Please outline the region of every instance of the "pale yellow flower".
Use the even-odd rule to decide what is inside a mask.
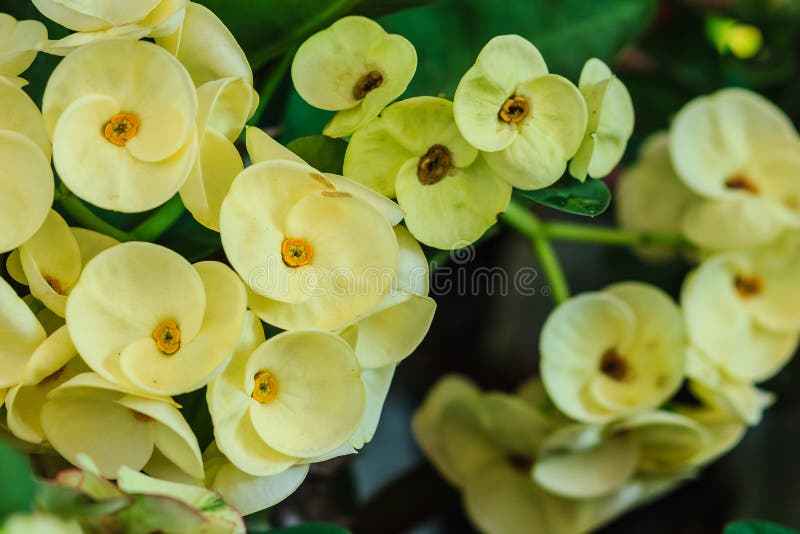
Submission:
[[[60,178],[79,197],[105,209],[129,212],[145,211],[166,202],[183,185],[194,164],[197,147],[195,124],[197,109],[197,94],[188,73],[176,59],[159,47],[143,41],[108,40],[88,45],[67,56],[53,71],[43,97],[43,111],[46,127],[53,141],[53,159]],[[119,72],[119,64],[124,61],[126,67],[122,76]]]
[[[13,84],[20,87],[28,84],[25,80],[19,77],[33,62],[37,53],[37,45],[47,38],[47,29],[41,22],[33,20],[17,20],[13,17],[5,13],[0,13],[0,78],[5,78]]]
[[[67,302],[67,325],[78,352],[93,370],[108,380],[124,386],[162,395],[180,394],[200,388],[223,369],[232,356],[244,322],[246,307],[246,292],[241,282],[232,270],[219,262],[203,262],[192,265],[175,252],[155,244],[132,242],[115,246],[101,253],[88,263]]]
[[[7,388],[19,384],[23,378],[28,361],[37,349],[48,338],[45,330],[27,305],[5,280],[0,279],[0,329],[4,334],[4,340],[0,349],[0,388]]]

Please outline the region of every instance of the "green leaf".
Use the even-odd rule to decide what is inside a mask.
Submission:
[[[270,534],[349,534],[349,531],[341,527],[332,524],[316,523],[308,523],[287,528],[272,530],[269,531]]]
[[[573,214],[592,217],[599,215],[607,209],[611,200],[611,192],[602,180],[588,179],[583,183],[566,176],[552,186],[544,189],[532,191],[517,191],[520,195],[552,208]]]
[[[198,0],[203,4],[210,8],[227,26],[239,42],[249,59],[253,68],[257,69],[301,42],[314,33],[330,25],[337,19],[352,13],[363,14],[374,17],[412,6],[426,3],[433,0],[237,0]]]
[[[37,482],[35,503],[38,510],[67,518],[85,518],[106,516],[114,514],[127,507],[131,504],[131,499],[124,496],[114,497],[106,499],[96,500],[89,495],[79,490],[47,481]]]
[[[786,527],[760,520],[745,520],[733,522],[727,525],[724,530],[723,534],[798,534],[798,531]]]
[[[30,509],[35,494],[35,484],[33,474],[28,459],[9,444],[0,442],[0,483],[4,489],[0,493],[0,522],[6,517],[16,512]]]
[[[322,172],[337,174],[342,174],[344,156],[347,148],[347,142],[341,139],[335,139],[319,134],[295,139],[287,144],[287,148],[303,159],[311,166]]]

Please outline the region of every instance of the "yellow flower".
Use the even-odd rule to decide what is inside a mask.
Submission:
[[[0,76],[0,161],[4,162],[0,172],[0,252],[10,251],[29,239],[44,222],[53,200],[54,182],[50,164],[50,146],[40,113],[36,106],[22,90]]]
[[[734,252],[717,255],[705,261],[685,280],[681,295],[688,334],[694,346],[716,366],[729,376],[743,382],[760,382],[773,376],[788,362],[796,350],[800,336],[800,272],[796,269],[800,258],[799,235],[789,235],[775,243],[747,252]]]
[[[24,514],[18,513],[11,516],[0,526],[0,530],[5,534],[29,534],[34,532],[41,534],[81,534],[84,532],[79,523],[74,520],[65,520],[57,516],[35,512],[37,513]]]
[[[101,0],[92,0],[77,2],[65,2],[58,0],[33,0],[33,3],[42,14],[61,25],[78,32],[58,40],[45,42],[41,46],[44,51],[52,54],[65,55],[88,43],[117,38],[135,40],[146,37],[157,37],[174,33],[182,22],[189,0],[135,0],[123,2],[108,2]]]
[[[101,253],[88,263],[67,302],[67,325],[78,352],[93,370],[108,380],[123,386],[162,395],[180,394],[200,388],[221,371],[230,359],[244,323],[246,300],[244,287],[233,271],[219,262],[203,262],[191,265],[175,252],[154,244],[132,242],[115,246]]]
[[[669,234],[680,234],[682,230],[682,218],[692,202],[699,198],[686,187],[673,170],[670,158],[668,136],[666,132],[659,132],[650,136],[642,146],[638,161],[624,170],[620,177],[614,205],[618,222],[624,228],[642,232],[651,232]],[[667,259],[674,254],[674,250],[664,246],[642,246],[635,250],[645,259],[655,261]]]
[[[800,141],[790,120],[781,110],[759,95],[742,89],[725,89],[713,94],[697,98],[686,105],[675,118],[670,133],[670,150],[675,170],[688,187],[704,199],[690,207],[683,221],[683,229],[688,238],[704,248],[716,250],[751,248],[775,239],[784,229],[800,227],[800,182],[796,178],[800,170]]]
[[[685,331],[680,311],[671,298],[658,288],[637,281],[611,285],[602,291],[580,295],[569,300],[557,308],[546,321],[542,330],[540,345],[542,379],[549,396],[561,411],[580,422],[604,422],[657,407],[670,398],[677,391],[684,377],[685,359]]]
[[[235,356],[223,373],[209,384],[207,398],[218,449],[240,470],[252,476],[266,476],[278,474],[296,464],[313,461],[342,447],[358,426],[364,413],[365,392],[355,355],[345,341],[330,333],[319,331],[299,331],[282,333],[264,342],[260,323],[251,316]]]
[[[7,388],[19,384],[22,379],[31,356],[47,338],[45,330],[28,306],[5,280],[0,279],[0,331],[5,333],[4,341],[0,350],[0,388]]]
[[[331,137],[345,137],[366,124],[378,115],[384,107],[403,93],[414,75],[417,64],[417,56],[413,45],[402,36],[386,33],[378,23],[363,17],[351,16],[342,18],[328,28],[312,36],[301,45],[296,54],[292,66],[292,77],[296,90],[305,101],[317,108],[339,112],[325,128],[324,133]]]
[[[544,60],[536,47],[519,35],[502,35],[489,41],[479,55],[475,63],[462,78],[455,93],[454,104],[455,119],[461,132],[468,142],[486,153],[486,160],[490,167],[512,185],[521,189],[539,189],[552,184],[563,175],[568,160],[573,157],[581,145],[587,125],[587,106],[579,90],[570,82],[561,76],[549,74]]]
[[[613,74],[606,64],[596,58],[592,58],[584,65],[579,82],[579,87],[588,108],[588,121],[587,128],[582,144],[570,163],[569,170],[571,175],[582,182],[588,175],[593,178],[601,178],[609,174],[619,162],[624,154],[627,143],[633,132],[634,122],[634,110],[630,96],[624,84]]]
[[[250,166],[236,178],[222,206],[220,221],[222,241],[228,259],[250,289],[249,304],[262,320],[284,329],[318,328],[328,330],[340,329],[356,321],[375,307],[390,287],[398,264],[398,245],[390,222],[383,214],[355,194],[341,190],[326,177],[306,165],[285,160],[271,160]]]
[[[4,77],[13,84],[19,87],[26,85],[26,81],[18,76],[26,70],[33,62],[37,53],[37,45],[47,38],[47,29],[41,22],[33,20],[24,20],[18,21],[13,17],[4,13],[0,13],[0,78]]]
[[[50,78],[43,99],[43,111],[47,130],[53,140],[53,159],[60,178],[79,197],[105,209],[129,212],[145,211],[166,202],[184,184],[194,163],[197,146],[195,126],[197,95],[189,75],[178,61],[159,47],[143,41],[110,40],[88,45],[68,56],[56,68]],[[123,76],[119,70],[122,62],[125,66]]]
[[[88,455],[97,465],[100,473],[107,478],[116,478],[121,467],[125,466],[137,471],[145,466],[156,448],[175,465],[196,479],[202,479],[204,475],[201,455],[197,441],[191,429],[169,398],[144,397],[106,381],[94,373],[84,373],[73,378],[50,392],[41,412],[41,422],[46,438],[61,456],[77,466],[80,453]]]

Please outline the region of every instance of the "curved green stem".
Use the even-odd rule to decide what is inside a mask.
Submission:
[[[568,299],[570,295],[569,286],[557,256],[546,233],[544,224],[531,212],[524,206],[512,200],[508,208],[501,218],[506,223],[530,239],[544,274],[550,285],[552,297],[556,304],[560,304]]]
[[[263,114],[279,85],[289,68],[292,60],[296,51],[296,47],[294,47],[286,52],[268,73],[263,87],[259,95],[259,103],[255,112],[247,124],[254,126],[258,125]]]
[[[273,58],[290,49],[293,44],[303,40],[317,30],[327,25],[337,19],[347,14],[363,0],[333,0],[326,8],[319,12],[314,16],[309,17],[305,23],[296,27],[295,30],[253,56],[251,63],[254,69],[257,69],[264,65]]]
[[[63,212],[68,215],[82,227],[102,233],[123,242],[135,239],[130,234],[110,224],[93,212],[77,197],[62,184],[60,184],[56,192],[55,200]]]
[[[144,221],[130,231],[131,237],[136,240],[152,242],[159,238],[176,223],[185,212],[185,208],[179,195],[175,194],[169,201],[164,204]]]
[[[542,223],[543,230],[548,237],[556,240],[573,241],[632,247],[637,246],[660,245],[678,247],[689,247],[694,246],[678,234],[652,233],[623,229],[590,225],[578,223],[552,222]]]

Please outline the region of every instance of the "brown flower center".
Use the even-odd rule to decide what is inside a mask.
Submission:
[[[251,396],[252,398],[260,403],[265,404],[271,403],[276,397],[278,389],[278,383],[272,374],[268,371],[261,371],[254,376],[254,387]]]
[[[725,180],[725,185],[728,189],[737,190],[747,193],[756,194],[759,192],[758,188],[747,176],[740,174],[736,174]]]
[[[763,290],[763,283],[761,279],[755,276],[739,275],[734,278],[734,286],[737,293],[741,298],[746,299],[759,295]]]
[[[534,462],[533,458],[520,454],[512,453],[506,456],[506,459],[511,468],[518,472],[526,474],[530,472],[533,466]]]
[[[140,120],[136,115],[128,113],[120,113],[111,118],[104,128],[104,134],[107,140],[113,144],[119,146],[124,146],[126,142],[136,135],[140,126]]]
[[[149,422],[153,421],[153,418],[143,413],[130,409],[133,418],[140,422],[146,423]]]
[[[370,92],[383,84],[384,80],[382,73],[376,70],[373,70],[363,76],[358,80],[353,88],[352,95],[357,100],[361,100]]]
[[[175,322],[170,320],[171,321],[166,321],[157,326],[153,333],[153,337],[157,344],[158,349],[163,353],[170,356],[179,350],[181,342],[181,334],[180,330]]]
[[[44,276],[44,279],[46,282],[54,292],[61,296],[66,295],[66,291],[63,286],[60,280],[50,276]]]
[[[421,157],[418,166],[417,173],[419,181],[422,185],[432,185],[438,183],[449,173],[453,166],[452,155],[448,148],[442,145],[437,144],[430,147],[424,156]]]
[[[527,117],[530,111],[530,105],[527,99],[521,96],[515,96],[510,97],[505,101],[498,114],[498,118],[502,121],[508,123],[518,123]]]
[[[310,264],[313,256],[313,248],[308,242],[303,239],[293,238],[287,238],[282,242],[281,249],[283,263],[289,267],[298,267]]]
[[[610,349],[603,354],[600,363],[600,370],[603,374],[616,381],[625,381],[629,376],[629,365],[626,359],[621,356],[614,349]]]

